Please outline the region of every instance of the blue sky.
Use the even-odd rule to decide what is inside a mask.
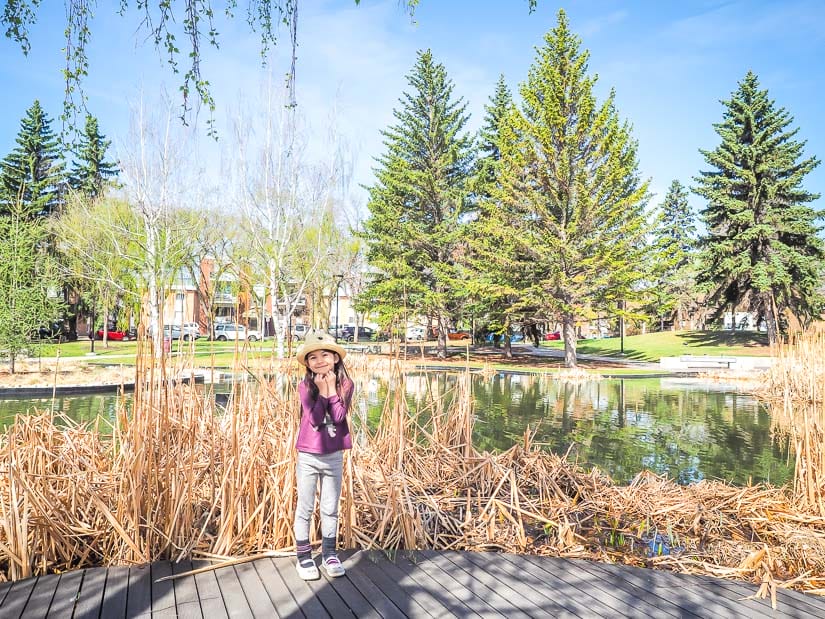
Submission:
[[[723,109],[719,101],[728,97],[748,70],[754,70],[775,101],[793,114],[800,139],[807,140],[806,154],[825,158],[825,116],[821,111],[825,66],[825,4],[819,0],[734,1],[716,0],[657,1],[583,0],[559,4],[540,0],[537,10],[529,15],[526,0],[422,0],[412,22],[395,0],[364,0],[356,7],[353,0],[305,0],[300,6],[297,90],[299,107],[313,133],[322,134],[334,107],[339,129],[357,153],[353,183],[371,184],[372,158],[382,152],[380,130],[390,124],[418,50],[430,48],[455,82],[455,94],[469,102],[471,130],[480,126],[485,106],[501,73],[515,93],[523,80],[545,33],[555,25],[557,9],[564,8],[583,45],[591,54],[590,71],[598,74],[601,97],[614,87],[619,115],[630,122],[639,145],[640,173],[650,180],[657,204],[674,178],[689,186],[704,163],[698,149],[713,149],[719,142],[711,124],[721,121]],[[114,14],[113,3],[100,2],[92,26],[89,77],[86,82],[89,110],[100,119],[101,130],[113,140],[115,150],[127,148],[130,111],[142,97],[151,103],[163,87],[174,97],[179,83],[142,33],[137,32],[138,16],[133,8],[124,18]],[[0,122],[0,157],[13,148],[20,120],[34,99],[39,99],[58,127],[63,91],[61,77],[64,9],[45,2],[38,23],[32,29],[32,53],[25,58],[11,41],[0,40],[0,81],[3,85]],[[229,118],[258,95],[265,72],[260,66],[259,43],[241,18],[231,22],[220,19],[221,50],[204,53],[204,76],[211,81],[218,107],[216,119],[219,132],[226,138]],[[287,71],[286,31],[269,64],[276,76]],[[198,148],[205,157],[217,160],[228,142],[201,139]],[[825,165],[807,177],[806,189],[825,194]],[[355,191],[355,200],[364,201],[364,191]],[[694,196],[690,200],[697,209],[702,201]]]

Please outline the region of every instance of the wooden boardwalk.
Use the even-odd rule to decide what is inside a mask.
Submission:
[[[371,617],[607,617],[717,618],[762,617],[825,618],[825,598],[781,590],[776,612],[766,600],[744,599],[755,592],[755,586],[704,577],[562,559],[507,554],[444,552],[399,553],[389,559],[384,553],[359,551],[344,553],[347,576],[306,583],[297,578],[293,559],[262,559],[158,584],[155,579],[199,567],[207,562],[160,562],[141,567],[95,568],[0,584],[0,616],[4,619],[70,618],[97,619],[170,617],[218,619],[232,617],[272,618]]]

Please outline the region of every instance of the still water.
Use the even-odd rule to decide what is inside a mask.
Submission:
[[[560,383],[545,376],[503,373],[486,377],[478,374],[471,376],[476,420],[473,439],[480,450],[504,450],[521,441],[526,427],[535,430],[534,442],[556,453],[566,453],[585,468],[597,466],[618,482],[630,481],[640,470],[648,469],[684,484],[704,479],[723,479],[738,484],[765,481],[778,485],[791,481],[792,469],[785,446],[772,441],[768,409],[749,394],[739,393],[733,387],[690,379],[661,378],[600,380],[579,384]],[[58,397],[40,400],[0,400],[0,427],[11,423],[16,414],[35,408],[58,411],[77,421],[91,421],[98,417],[113,420],[117,397],[112,395]],[[458,376],[441,371],[408,375],[405,394],[412,409],[425,401],[427,393],[446,394],[449,399]],[[376,420],[391,389],[385,381],[369,380],[356,398],[355,406],[370,420]]]

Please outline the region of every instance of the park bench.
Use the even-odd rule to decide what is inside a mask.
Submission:
[[[372,354],[381,354],[382,348],[380,343],[375,343],[371,344],[345,344],[344,349],[349,353]]]
[[[737,359],[733,357],[725,357],[721,356],[717,357],[711,356],[696,356],[686,355],[679,358],[680,363],[684,364],[686,369],[729,369],[737,363]]]

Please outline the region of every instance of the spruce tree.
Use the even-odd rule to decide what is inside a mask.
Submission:
[[[0,164],[0,214],[9,214],[14,203],[19,202],[27,216],[32,217],[49,215],[58,208],[65,188],[64,164],[61,157],[60,144],[51,127],[51,121],[36,99],[27,111],[16,140],[17,146]]]
[[[821,293],[823,242],[817,235],[820,229],[814,222],[823,215],[808,205],[820,196],[809,192],[802,187],[804,177],[820,163],[815,157],[803,158],[804,141],[794,140],[799,129],[789,129],[794,118],[783,108],[777,108],[767,91],[760,88],[757,76],[749,71],[729,100],[724,101],[723,121],[713,126],[722,141],[713,151],[700,150],[713,170],[701,172],[695,192],[708,201],[701,213],[707,232],[700,240],[702,253],[700,279],[709,289],[708,301],[716,306],[718,315],[731,305],[733,316],[740,306],[755,312],[766,325],[769,342],[777,341],[781,312],[790,310],[803,322],[819,315],[824,307]]]
[[[69,181],[72,188],[93,199],[101,195],[105,187],[119,172],[115,163],[106,160],[106,152],[112,142],[99,133],[97,118],[87,113],[84,130],[80,137],[77,152],[77,158],[73,163]]]
[[[367,259],[377,274],[361,296],[373,306],[385,322],[402,315],[405,307],[434,319],[439,328],[439,355],[446,356],[446,329],[451,311],[455,308],[458,277],[456,263],[461,250],[462,217],[468,212],[468,189],[472,157],[472,137],[464,131],[468,117],[463,99],[453,99],[453,85],[443,65],[435,62],[429,50],[418,54],[417,62],[407,78],[410,91],[403,94],[394,113],[397,123],[382,132],[386,153],[377,159],[376,182],[369,190],[368,206],[370,213],[364,224],[363,236],[368,242]]]
[[[627,124],[620,121],[612,93],[599,105],[593,92],[597,77],[587,75],[588,52],[580,50],[580,39],[570,31],[565,11],[559,11],[557,26],[547,34],[520,92],[523,104],[502,123],[500,186],[493,196],[499,207],[490,210],[489,247],[499,247],[493,266],[497,280],[511,287],[516,299],[513,310],[534,308],[549,318],[561,318],[565,348],[565,365],[576,366],[576,324],[615,309],[620,302],[632,299],[644,274],[639,267],[645,259],[647,183],[639,180],[636,146]]]
[[[662,318],[667,314],[675,314],[674,318],[680,326],[684,316],[685,307],[695,295],[693,268],[696,240],[696,227],[693,213],[688,202],[688,190],[677,180],[673,180],[660,207],[656,228],[654,232],[654,246],[652,257],[654,262],[652,296],[655,301],[655,313]]]

